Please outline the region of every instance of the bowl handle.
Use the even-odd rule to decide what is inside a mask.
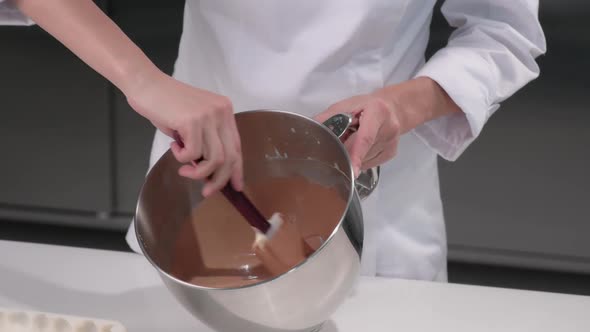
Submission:
[[[344,141],[359,128],[353,124],[353,119],[352,115],[346,114],[335,114],[322,124],[332,131],[341,141]],[[374,190],[379,182],[380,172],[380,167],[379,166],[363,171],[357,178],[355,182],[355,187],[361,201],[368,197]]]

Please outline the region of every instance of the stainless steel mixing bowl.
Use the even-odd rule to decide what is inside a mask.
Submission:
[[[200,183],[179,176],[177,172],[180,165],[169,151],[159,160],[149,173],[140,194],[135,217],[136,232],[142,251],[159,273],[166,286],[184,307],[196,317],[217,331],[230,332],[238,331],[251,332],[312,331],[320,330],[321,326],[347,297],[359,275],[363,236],[362,213],[348,154],[337,136],[330,129],[306,117],[291,113],[271,110],[259,110],[235,114],[242,141],[246,187],[251,183],[264,178],[298,175],[306,177],[312,181],[335,188],[347,204],[339,222],[334,223],[319,249],[302,263],[283,275],[252,285],[233,288],[210,288],[197,286],[183,281],[173,275],[171,270],[174,249],[182,226],[195,208],[202,200]],[[328,121],[332,130],[342,132],[346,127],[347,117],[341,115]],[[199,265],[199,252],[194,252],[195,265]],[[290,188],[284,188],[288,194]]]

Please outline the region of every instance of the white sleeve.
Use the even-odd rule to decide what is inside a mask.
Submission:
[[[0,0],[0,25],[33,25],[34,22],[17,9],[12,0]]]
[[[440,155],[447,160],[456,160],[459,156],[480,133],[487,120],[499,107],[500,103],[539,75],[539,68],[534,59],[546,51],[546,42],[538,17],[539,0],[446,0],[442,8],[443,14],[451,26],[456,28],[446,46],[435,54],[417,73],[415,77],[429,77],[438,83],[463,112],[435,119],[416,128],[413,132]]]

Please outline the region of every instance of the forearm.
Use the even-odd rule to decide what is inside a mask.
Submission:
[[[480,134],[486,122],[499,107],[501,103],[528,82],[539,75],[539,68],[535,61],[536,57],[545,52],[546,48],[545,39],[538,18],[539,0],[445,0],[441,10],[450,26],[456,28],[446,46],[436,52],[415,75],[415,77],[428,77],[437,82],[460,108],[462,113],[437,119],[415,129],[414,133],[428,146],[446,160],[455,161]]]
[[[113,21],[109,18],[90,0],[16,0],[17,7],[45,30],[56,38],[81,59],[91,67],[106,78],[126,94],[130,93],[158,70],[146,56],[116,25]]]
[[[399,120],[402,134],[407,132],[424,123],[442,116],[461,111],[460,109],[440,86],[436,82],[429,78],[425,77],[419,77],[399,84],[397,84],[385,87],[375,92],[376,95],[392,105],[392,109],[396,112]]]

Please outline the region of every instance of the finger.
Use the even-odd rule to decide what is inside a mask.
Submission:
[[[363,160],[361,167],[361,172],[366,170],[380,165],[395,157],[397,151],[398,139],[383,141],[379,139],[371,148]],[[354,137],[350,137],[352,138],[344,143],[347,151],[350,151]],[[383,125],[380,129],[380,132],[384,130]]]
[[[344,139],[344,145],[346,149],[349,153],[349,155],[352,148],[352,144],[354,141],[356,137],[357,133],[355,132],[349,135],[345,141]]]
[[[355,171],[355,175],[358,175],[362,166],[364,160],[371,149],[376,142],[379,131],[382,124],[381,119],[377,116],[378,112],[374,112],[372,109],[368,108],[364,110],[362,115],[359,120],[359,128],[350,144],[350,156],[354,171]]]
[[[180,167],[178,171],[178,174],[184,177],[190,178],[192,179],[196,179],[195,175],[196,173],[196,166],[192,164],[185,164]]]
[[[375,157],[365,161],[363,164],[361,169],[364,171],[371,168],[381,165],[395,156],[397,152],[397,141],[395,144],[388,148],[381,150]]]
[[[360,171],[363,171],[367,169],[365,165],[366,163],[381,154],[381,152],[383,148],[382,144],[378,143],[378,142],[373,145],[369,151],[363,159],[361,163]],[[344,143],[345,147],[347,151],[351,151],[353,144],[355,141],[356,137],[356,133],[353,133]],[[355,175],[358,176],[360,172],[355,169]]]
[[[376,158],[382,155],[384,151],[385,150],[390,146],[391,142],[387,142],[383,141],[380,139],[378,139],[368,152],[363,160],[363,164]],[[364,169],[364,165],[362,168]],[[383,130],[383,128],[380,129]]]
[[[376,158],[380,155],[381,155],[383,151],[383,147],[381,146],[377,147],[379,148],[373,148],[368,152],[363,161],[363,165],[369,161],[370,161]],[[364,169],[364,167],[360,167],[363,169]]]
[[[236,191],[242,191],[244,188],[245,183],[244,185],[243,164],[242,159],[240,156],[239,160],[234,163],[233,166],[231,177],[231,183],[233,187]]]
[[[204,197],[207,197],[213,193],[222,189],[227,183],[230,179],[233,167],[222,167],[216,171],[211,179],[207,181],[203,189],[202,193]]]
[[[383,157],[384,156],[384,152],[382,149],[380,152],[376,154],[373,158],[370,158],[364,161],[362,166],[361,167],[361,171],[365,171],[369,169],[380,165],[385,161],[388,160]]]
[[[231,130],[231,125],[223,125],[219,130],[219,135],[222,141],[224,157],[224,163],[215,172],[211,180],[207,182],[203,190],[203,194],[205,197],[222,188],[227,184],[231,177],[234,169],[234,165],[238,158],[235,143],[235,138],[233,133]]]
[[[171,142],[170,144],[170,148],[175,158],[180,162],[185,164],[190,163],[191,163],[195,160],[184,157],[182,157],[182,156],[187,153],[184,146],[176,142]]]
[[[172,152],[177,160],[182,163],[188,163],[201,158],[203,150],[203,134],[201,126],[196,126],[191,133],[179,138],[183,143],[174,142],[171,144],[171,148]]]
[[[178,156],[179,155],[181,154],[182,149],[184,149],[184,148],[180,146],[177,142],[174,141],[170,143],[170,149],[171,149],[174,156],[177,160],[179,159]]]
[[[220,137],[216,127],[210,125],[204,128],[204,142],[203,146],[205,151],[204,156],[204,160],[195,165],[194,179],[204,179],[212,175],[216,170],[224,164],[224,152]]]
[[[243,171],[243,158],[241,146],[241,140],[238,129],[237,130],[237,125],[234,118],[232,118],[232,133],[235,143],[234,147],[236,152],[236,159],[233,166],[231,177],[231,182],[234,189],[238,191],[242,191],[244,186]]]

